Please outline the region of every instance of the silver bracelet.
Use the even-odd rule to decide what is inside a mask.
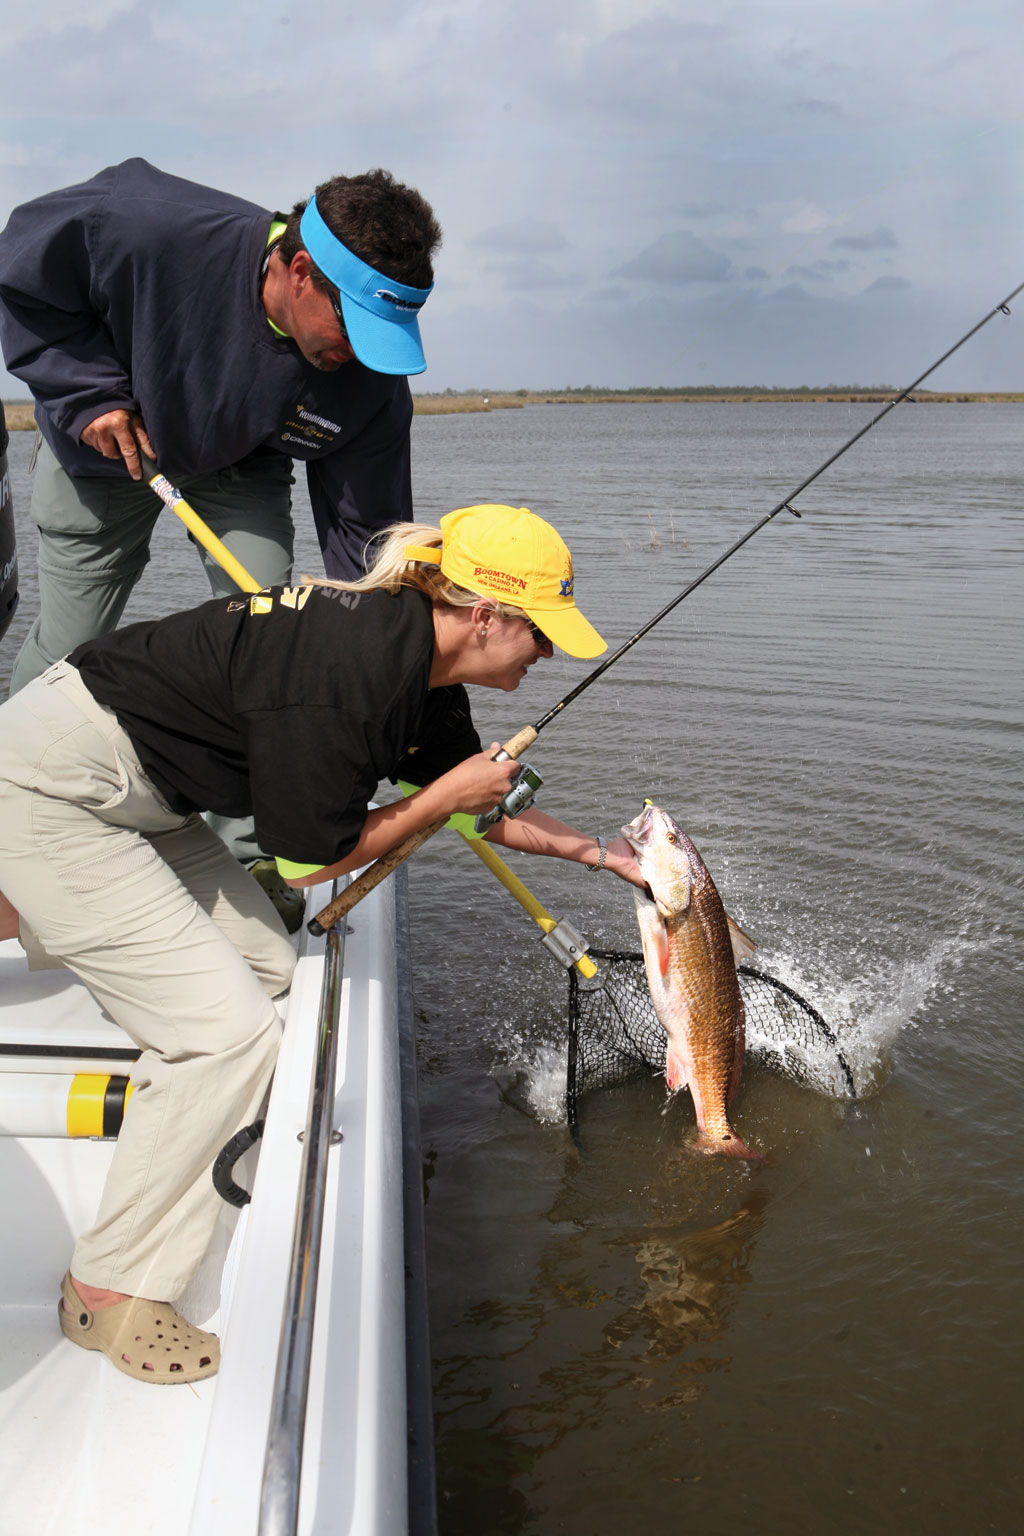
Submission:
[[[591,872],[599,872],[604,868],[607,855],[607,846],[604,838],[598,835],[596,839],[599,847],[599,855],[597,859],[594,863],[584,863],[584,868]]]

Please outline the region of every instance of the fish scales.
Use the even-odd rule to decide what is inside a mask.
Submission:
[[[666,1079],[670,1090],[689,1085],[696,1113],[701,1149],[739,1157],[757,1158],[731,1128],[727,1111],[739,1085],[745,1045],[745,1015],[736,972],[737,950],[745,957],[755,946],[728,918],[713,880],[696,847],[667,813],[651,804],[622,832],[632,845],[648,888],[634,892],[652,1003],[667,1036]]]
[[[679,1023],[687,1030],[693,1064],[691,1091],[703,1106],[703,1129],[711,1135],[730,1135],[725,1107],[735,1095],[745,1042],[745,1016],[727,924],[718,892],[695,847],[687,840],[691,863],[698,862],[699,872],[687,912],[668,922],[669,960],[666,1011],[677,997],[682,1006]]]

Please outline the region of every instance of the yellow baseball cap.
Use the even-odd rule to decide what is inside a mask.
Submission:
[[[554,528],[527,509],[494,504],[484,504],[451,511],[440,519],[443,541],[441,549],[408,545],[405,550],[406,559],[439,564],[443,573],[458,586],[521,609],[553,643],[574,657],[587,660],[601,654],[608,646],[575,606],[571,552]]]

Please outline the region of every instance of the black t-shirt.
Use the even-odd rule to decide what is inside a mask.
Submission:
[[[79,646],[69,657],[95,698],[113,710],[130,737],[149,776],[174,809],[253,817],[262,850],[296,862],[325,865],[345,857],[357,843],[369,803],[381,779],[403,777],[422,785],[480,749],[464,688],[427,689],[434,642],[430,601],[414,589],[357,595],[322,586],[297,586],[208,602],[193,610],[127,627]]]

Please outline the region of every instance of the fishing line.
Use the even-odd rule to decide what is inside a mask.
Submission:
[[[1022,282],[864,425],[623,644],[534,724],[525,726],[504,744],[497,757],[518,759],[537,738],[539,733],[640,641],[652,629],[780,513],[786,511],[797,518],[803,516],[791,503],[997,314],[1010,315],[1010,304],[1024,289]],[[350,885],[306,925],[312,934],[322,935],[400,864],[447,823],[446,816],[407,839],[365,869]],[[524,764],[503,805],[476,822],[481,831],[505,814],[517,814],[528,806],[542,780]]]
[[[803,516],[791,503],[938,368],[997,314],[1010,315],[1010,304],[1024,289],[1023,282],[969,330],[935,362],[891,400],[739,539],[678,594],[536,723],[533,729],[538,733],[635,645],[654,627],[781,512],[787,511],[797,518]]]

